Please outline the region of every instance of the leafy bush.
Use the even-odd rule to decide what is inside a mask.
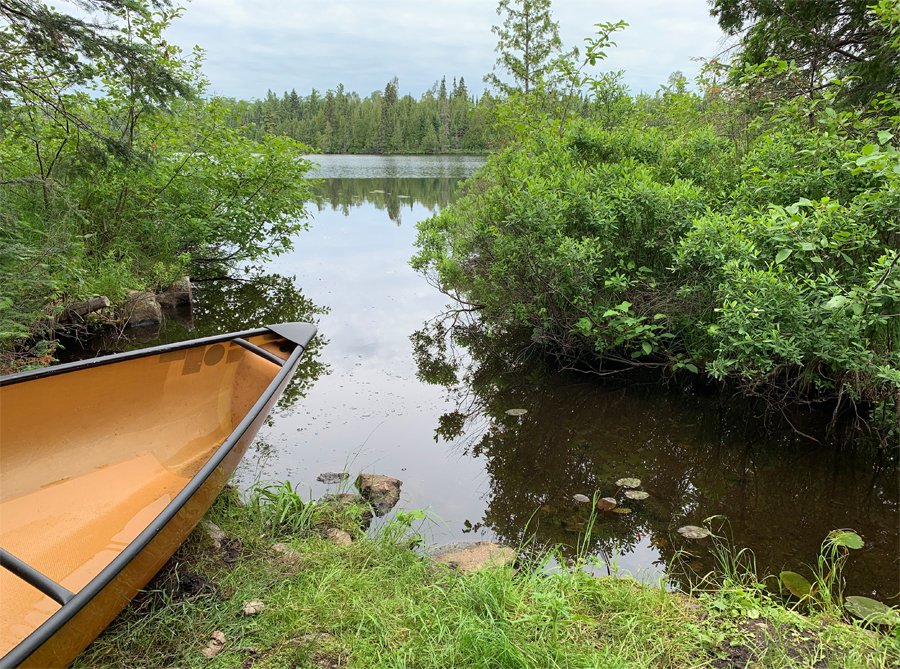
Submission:
[[[0,347],[7,348],[32,331],[36,318],[64,302],[104,294],[114,301],[130,289],[156,289],[189,272],[197,275],[207,266],[258,260],[290,248],[292,235],[305,226],[308,183],[303,177],[312,164],[301,158],[310,149],[285,137],[264,137],[259,143],[247,139],[240,128],[230,127],[232,110],[228,101],[202,97],[207,85],[200,72],[201,51],[188,58],[162,39],[162,32],[178,14],[178,10],[161,14],[136,14],[131,17],[130,35],[177,80],[187,82],[199,95],[170,99],[166,109],[156,105],[148,91],[154,83],[117,76],[117,64],[100,59],[91,66],[97,97],[72,87],[59,75],[34,72],[27,86],[18,86],[0,111],[0,204],[5,221],[0,232],[0,324]]]
[[[778,107],[741,140],[748,144],[741,157],[718,123],[722,105],[684,91],[633,100],[630,121],[611,123],[602,117],[557,124],[542,115],[506,134],[521,138],[488,162],[455,205],[421,224],[413,266],[470,309],[478,310],[489,331],[524,330],[527,337],[565,359],[686,369],[740,382],[745,391],[770,397],[772,409],[794,401],[836,401],[835,416],[845,401],[867,404],[870,425],[877,425],[883,440],[900,435],[900,159],[895,128],[900,127],[900,96],[886,92],[865,109],[841,110],[832,106],[842,82],[816,99],[796,98]],[[515,114],[498,115],[509,122],[527,106],[517,100]],[[790,65],[775,62],[779,72]]]

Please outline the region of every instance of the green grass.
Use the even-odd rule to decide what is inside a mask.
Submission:
[[[896,638],[825,618],[806,617],[778,605],[746,580],[690,597],[627,579],[596,578],[576,568],[552,571],[541,567],[541,558],[530,567],[491,569],[461,576],[409,550],[407,540],[396,540],[417,516],[407,513],[405,522],[371,539],[356,529],[354,543],[342,547],[324,540],[316,529],[326,525],[353,529],[354,519],[306,503],[298,526],[273,523],[296,491],[272,488],[243,507],[235,504],[234,492],[222,495],[208,516],[228,534],[231,542],[218,552],[201,532],[195,532],[149,588],[76,660],[75,667],[475,667],[812,667],[890,667],[900,660]],[[219,656],[209,660],[201,652],[215,630],[225,633],[227,644]],[[254,617],[241,615],[244,602],[261,599],[267,609]],[[291,561],[270,547],[281,541],[298,552]]]

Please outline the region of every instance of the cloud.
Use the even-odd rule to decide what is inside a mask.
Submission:
[[[305,95],[314,87],[323,91],[343,83],[347,90],[367,95],[397,75],[402,92],[419,96],[441,77],[465,76],[470,91],[480,90],[483,75],[490,72],[496,59],[496,38],[490,27],[501,22],[493,3],[482,0],[382,0],[378,2],[351,0],[340,2],[269,0],[193,0],[167,34],[168,39],[187,49],[197,44],[207,51],[205,70],[216,93],[243,98],[263,97],[269,88],[279,93],[293,89]],[[623,19],[631,25],[615,38],[619,48],[612,49],[603,69],[626,69],[626,80],[633,90],[654,90],[676,69],[690,76],[700,68],[690,57],[713,55],[721,35],[703,0],[639,0],[628,4],[606,0],[557,0],[552,8],[566,46],[582,45],[595,23]]]

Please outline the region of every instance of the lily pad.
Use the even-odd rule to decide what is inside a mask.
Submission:
[[[624,493],[626,497],[633,500],[643,500],[649,498],[649,493],[642,491],[628,490]]]
[[[877,624],[893,626],[900,624],[900,613],[897,609],[889,607],[884,604],[873,599],[861,596],[851,596],[846,598],[846,608],[854,615],[868,622]]]
[[[678,528],[677,532],[687,539],[700,539],[708,537],[710,535],[710,531],[705,528],[691,525],[689,525]]]
[[[507,415],[514,416],[521,416],[527,414],[527,409],[517,408],[513,409],[510,409],[505,412]]]
[[[792,571],[782,571],[779,576],[782,584],[794,595],[799,598],[803,598],[809,596],[812,587],[809,581],[804,577]]]
[[[864,541],[859,535],[854,532],[846,530],[836,530],[829,533],[829,538],[835,545],[853,549],[861,549],[864,545]]]
[[[590,498],[582,494],[575,494],[573,497],[574,501],[575,501],[579,503],[586,503],[590,502]]]
[[[641,486],[641,482],[640,479],[634,478],[622,478],[616,481],[616,485],[621,487],[630,488],[637,488]]]
[[[613,508],[613,513],[624,514],[629,514],[633,511],[629,508],[625,507],[618,507],[614,509]]]
[[[618,505],[615,499],[611,497],[605,497],[597,500],[596,508],[601,511],[611,511]]]

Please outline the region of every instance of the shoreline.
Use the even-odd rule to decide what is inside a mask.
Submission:
[[[639,583],[631,578],[593,577],[576,564],[550,572],[545,568],[553,552],[520,551],[516,565],[462,572],[415,551],[417,526],[427,519],[424,512],[400,510],[372,537],[359,524],[367,511],[357,504],[303,503],[288,485],[259,488],[244,501],[233,488],[226,488],[206,517],[221,534],[202,523],[150,584],[72,666],[286,667],[405,666],[434,667],[478,666],[803,667],[889,667],[900,658],[900,639],[883,627],[877,631],[843,621],[834,607],[802,614],[775,601],[751,574],[735,572],[712,587],[686,594]]]

